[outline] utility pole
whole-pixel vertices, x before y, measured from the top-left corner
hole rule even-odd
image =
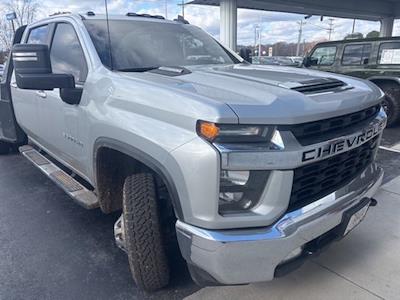
[[[181,4],[179,4],[177,5],[182,7],[181,8],[182,17],[185,18],[185,7],[186,3],[185,5],[185,0],[182,0]]]
[[[331,18],[330,17],[328,25],[329,27],[327,29],[329,36],[329,42],[331,39],[331,37],[334,30],[334,20],[335,19]]]
[[[355,31],[355,27],[356,19],[353,19],[352,33],[353,35]]]
[[[300,22],[296,22],[298,23],[300,27],[299,28],[299,32],[297,45],[296,52],[296,56],[299,56],[300,50],[300,46],[302,38],[303,26],[305,24],[307,24],[301,20]]]
[[[257,37],[259,26],[260,25],[256,24],[254,26],[254,51],[253,56],[255,56],[257,44]]]
[[[262,33],[261,29],[261,25],[259,28],[258,35],[258,41],[259,45],[258,50],[258,56],[260,60],[261,57],[261,31]]]
[[[168,19],[168,0],[165,0],[165,18]]]

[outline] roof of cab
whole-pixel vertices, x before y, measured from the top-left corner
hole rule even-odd
[[[375,42],[394,41],[400,41],[400,36],[395,36],[397,37],[386,37],[372,38],[354,39],[350,39],[331,41],[321,42],[317,44],[318,46],[323,45],[329,45],[342,44],[366,42]]]
[[[108,18],[110,20],[125,20],[146,21],[177,24],[177,23],[181,24],[181,22],[173,20],[168,20],[161,16],[148,15],[146,14],[128,13],[124,15],[109,15]],[[58,18],[67,17],[71,17],[76,19],[85,20],[106,20],[106,14],[96,14],[92,12],[88,12],[83,14],[79,14],[67,12],[61,12],[49,16],[49,17],[40,20],[31,24],[30,26],[35,25],[35,23],[40,23],[47,20],[53,20]]]

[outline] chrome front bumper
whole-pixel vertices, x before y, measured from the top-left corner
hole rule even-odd
[[[333,193],[326,196],[311,204],[300,209],[286,214],[271,226],[260,228],[221,230],[207,230],[178,221],[176,225],[176,229],[180,248],[183,256],[190,266],[193,266],[209,279],[221,284],[239,284],[272,280],[276,275],[277,267],[287,262],[288,257],[300,248],[343,223],[343,215],[350,209],[356,206],[365,198],[372,198],[377,191],[382,181],[383,175],[383,170],[373,163],[360,175],[349,184]]]

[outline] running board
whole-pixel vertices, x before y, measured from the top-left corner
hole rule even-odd
[[[54,182],[61,188],[76,202],[80,205],[87,209],[94,209],[99,207],[99,203],[96,195],[81,184],[72,177],[62,170],[56,165],[41,154],[34,148],[28,145],[26,145],[19,148],[20,153],[23,155],[37,167]]]

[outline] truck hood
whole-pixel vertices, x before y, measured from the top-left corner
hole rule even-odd
[[[329,118],[358,111],[379,103],[383,94],[375,85],[367,81],[335,74],[291,67],[269,66],[262,66],[246,64],[225,66],[202,66],[190,67],[188,71],[179,75],[175,72],[124,73],[124,76],[134,77],[145,80],[154,85],[159,85],[174,92],[189,95],[206,97],[214,101],[222,102],[229,106],[238,117],[240,123],[257,124],[297,124]]]

